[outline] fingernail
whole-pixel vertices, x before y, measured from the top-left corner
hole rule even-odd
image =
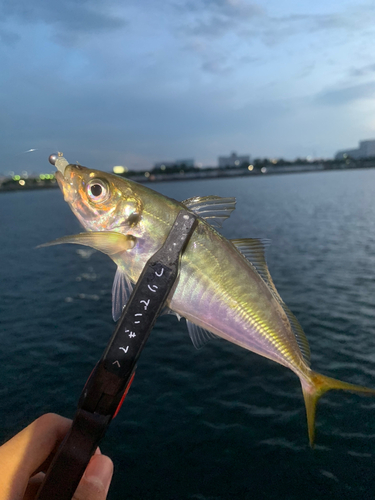
[[[113,472],[113,464],[109,457],[101,455],[94,455],[91,460],[86,470],[85,475],[86,480],[96,484],[96,485],[100,482],[107,493],[110,483],[112,478]]]

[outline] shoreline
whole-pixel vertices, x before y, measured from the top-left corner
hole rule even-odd
[[[246,177],[247,178],[272,175],[297,174],[316,172],[343,171],[350,170],[361,170],[375,168],[375,161],[371,161],[364,165],[361,161],[352,165],[334,164],[322,164],[311,166],[307,165],[289,166],[269,166],[251,171],[241,168],[235,168],[222,170],[218,169],[206,170],[202,172],[190,172],[167,174],[154,174],[150,173],[149,177],[145,177],[144,174],[128,176],[123,178],[144,184],[152,184],[158,182],[184,181],[195,180],[206,180],[224,178]],[[36,178],[31,178],[29,183],[21,185],[16,181],[9,183],[0,185],[0,193],[20,191],[26,191],[44,189],[55,189],[59,187],[55,180],[41,181],[36,182]]]

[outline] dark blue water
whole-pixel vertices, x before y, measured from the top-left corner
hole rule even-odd
[[[101,449],[113,458],[116,471],[108,499],[294,499],[360,499],[373,497],[375,470],[375,399],[344,393],[329,393],[319,402],[316,450],[309,449],[302,396],[297,376],[281,366],[219,339],[197,352],[191,344],[184,322],[166,315],[160,318],[140,359],[135,380],[118,417],[113,421]],[[237,196],[237,208],[223,230],[226,237],[261,237],[273,240],[268,252],[269,266],[280,294],[302,323],[311,344],[313,368],[331,376],[375,388],[375,171],[346,171],[325,173],[158,184],[154,187],[163,193],[180,200],[196,195]],[[58,190],[1,194],[0,199],[1,269],[0,292],[1,379],[0,400],[1,440],[8,438],[43,412],[53,411],[72,418],[81,389],[113,331],[110,294],[115,267],[106,256],[70,245],[35,250],[35,245],[82,230]]]

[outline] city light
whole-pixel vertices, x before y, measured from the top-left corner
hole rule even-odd
[[[21,179],[20,181],[19,179],[19,184],[22,186],[26,185],[25,184],[25,180]]]
[[[121,166],[114,166],[113,168],[113,172],[116,174],[123,174],[127,172],[128,172],[128,171],[127,167]]]
[[[145,172],[144,175],[147,179],[148,178],[150,177],[150,173],[149,172]]]
[[[40,173],[39,178],[42,180],[54,179],[54,174],[41,174]]]
[[[249,171],[251,171],[255,168],[254,167],[253,165],[249,165],[248,168]]]

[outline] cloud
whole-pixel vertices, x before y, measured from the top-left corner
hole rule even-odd
[[[356,32],[363,32],[366,28],[373,29],[372,21],[375,8],[370,4],[366,4],[343,6],[338,10],[330,12],[309,12],[295,13],[296,9],[289,14],[285,8],[285,15],[273,15],[264,7],[256,3],[243,0],[188,0],[172,4],[180,14],[177,31],[184,36],[209,41],[224,39],[229,37],[238,38],[251,44],[257,39],[267,46],[275,46],[296,35],[314,34],[318,32],[330,32],[339,30],[347,32],[352,36]]]
[[[78,39],[84,36],[101,34],[102,33],[120,29],[126,25],[126,21],[117,15],[111,14],[113,2],[109,1],[103,3],[98,0],[89,2],[69,0],[57,1],[59,0],[34,0],[31,2],[27,0],[14,0],[10,1],[2,0],[0,3],[0,11],[3,22],[6,19],[10,20],[15,19],[27,24],[44,23],[54,27],[57,31],[55,38],[72,44]]]
[[[345,104],[349,103],[353,101],[364,99],[370,99],[375,97],[375,80],[363,84],[347,87],[327,90],[320,93],[315,97],[315,102],[319,104],[327,105],[332,106],[336,106]]]
[[[350,72],[350,76],[357,77],[359,77],[366,76],[375,72],[375,64],[371,64],[355,68],[351,68]]]
[[[347,103],[369,97],[373,96],[375,83],[358,86],[360,76],[375,80],[371,36],[371,11],[354,3],[301,4],[295,3],[257,3],[245,0],[126,0],[81,0],[0,0],[0,38],[9,45],[0,54],[2,92],[0,122],[3,135],[0,139],[2,151],[14,154],[32,148],[48,148],[39,161],[56,149],[62,149],[69,157],[98,167],[123,162],[130,167],[148,166],[158,159],[193,156],[198,160],[216,158],[216,153],[235,149],[263,155],[280,154],[288,158],[301,153],[303,144],[312,136],[328,144],[330,134],[337,134],[337,116],[345,116]],[[37,151],[26,158],[37,166]],[[354,119],[344,125],[352,131]],[[348,79],[350,67],[354,77]]]
[[[328,50],[336,44],[347,44],[347,34],[361,36],[365,29],[373,30],[371,21],[373,10],[372,5],[352,5],[339,7],[333,3],[331,11],[321,12],[313,7],[301,7],[279,10],[282,14],[275,14],[275,10],[257,3],[244,0],[178,0],[170,3],[174,10],[172,31],[177,39],[182,40],[185,47],[189,47],[196,58],[201,59],[201,68],[208,73],[224,74],[239,63],[244,54],[253,59],[261,54],[264,61],[271,56],[271,52],[280,47],[280,50],[293,50],[297,48],[294,44],[297,39],[303,39],[305,44],[312,44],[319,50]]]
[[[188,2],[183,6],[178,7],[185,10],[183,31],[188,36],[210,38],[219,38],[224,36],[229,32],[236,29],[244,23],[247,23],[257,18],[265,16],[264,10],[256,4],[249,4],[241,0],[237,1],[213,0],[209,0],[205,2]]]
[[[254,3],[249,3],[242,0],[208,0],[197,3],[191,0],[179,5],[179,9],[184,11],[182,26],[183,31],[187,36],[209,38],[221,38],[231,32],[240,37],[262,38],[266,42],[274,32],[275,39],[284,39],[286,35],[290,36],[302,32],[312,32],[350,27],[350,20],[344,15],[338,13],[324,14],[293,14],[281,16],[270,15],[264,8]]]
[[[16,33],[8,29],[1,27],[0,28],[0,39],[1,43],[7,46],[13,46],[19,41],[21,37]]]

